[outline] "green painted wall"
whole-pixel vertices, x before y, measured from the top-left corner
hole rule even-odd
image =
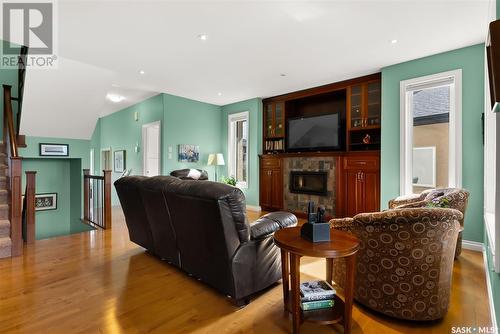
[[[400,81],[413,78],[456,69],[462,69],[462,179],[463,187],[472,192],[465,221],[464,240],[483,242],[483,153],[481,116],[484,104],[484,45],[480,44],[399,64],[387,67],[382,70],[382,133],[381,156],[381,202],[382,208],[387,207],[387,201],[399,195],[400,144]]]
[[[172,170],[184,168],[198,168],[207,169],[208,154],[215,152],[221,152],[221,108],[218,106],[171,95],[165,94],[160,94],[139,103],[99,119],[89,143],[89,148],[94,148],[96,156],[95,163],[95,171],[101,174],[100,161],[101,149],[110,148],[113,152],[117,150],[126,150],[126,168],[132,168],[132,175],[142,175],[142,125],[156,121],[162,121],[162,173],[167,176]],[[180,163],[177,159],[178,144],[195,144],[200,146],[200,161],[196,163]],[[112,199],[113,206],[120,203],[113,188]],[[113,182],[121,174],[112,172]],[[139,117],[138,121],[134,121],[134,114],[137,110]],[[136,153],[134,149],[137,144],[141,149]],[[169,160],[169,146],[172,150]]]
[[[43,193],[58,192],[58,206],[56,210],[36,211],[36,238],[39,239],[79,232],[92,229],[81,222],[83,202],[82,186],[83,178],[82,170],[89,167],[89,153],[90,141],[84,140],[60,138],[26,137],[27,148],[20,148],[20,154],[23,158],[23,189],[25,189],[25,171],[37,171],[36,180],[36,193]],[[69,144],[69,157],[39,157],[39,143],[62,143]]]
[[[32,170],[37,171],[36,184],[36,193],[49,193],[56,192],[58,201],[56,210],[44,211],[36,211],[36,238],[41,239],[70,233],[71,209],[70,170],[70,159],[32,159],[28,158],[23,160],[23,173],[28,170]],[[23,178],[23,189],[25,189],[25,178]]]
[[[107,148],[111,148],[112,152],[119,150],[126,150],[126,169],[132,169],[132,175],[142,175],[142,151],[134,152],[137,144],[141,149],[142,143],[142,125],[157,121],[163,122],[163,102],[162,95],[156,95],[139,103],[99,119],[94,134],[91,139],[91,145],[94,149],[95,153],[95,165],[96,173],[101,175],[102,171],[100,165],[101,153],[101,149]],[[116,206],[119,202],[113,186],[112,197],[112,204]],[[122,173],[112,172],[112,181],[114,182]],[[138,121],[134,121],[134,113],[138,112]]]
[[[248,100],[222,106],[222,123],[221,136],[224,157],[227,161],[228,153],[227,152],[228,130],[228,115],[241,112],[248,111],[249,113],[249,149],[248,166],[249,170],[248,183],[248,189],[242,189],[245,194],[247,205],[259,206],[259,160],[258,155],[262,153],[262,100],[258,98]],[[225,168],[224,175],[228,175],[227,168]],[[213,173],[212,169],[209,173]]]
[[[162,158],[164,162],[163,167],[163,174],[168,175],[172,170],[187,168],[198,168],[208,170],[207,162],[209,153],[222,152],[221,130],[222,132],[221,115],[221,107],[214,105],[167,94],[163,94],[164,113],[163,134]],[[188,144],[199,145],[200,149],[200,159],[198,163],[185,163],[179,162],[177,158],[178,144]],[[172,159],[168,159],[169,147],[172,149]],[[213,179],[213,171],[208,175]]]

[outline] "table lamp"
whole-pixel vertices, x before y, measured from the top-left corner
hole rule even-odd
[[[218,181],[217,174],[217,166],[225,165],[224,158],[222,153],[211,153],[213,154],[209,154],[208,161],[207,165],[214,165],[215,167],[215,179],[216,183]]]

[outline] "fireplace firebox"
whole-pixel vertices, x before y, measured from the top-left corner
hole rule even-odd
[[[290,192],[294,193],[305,194],[318,195],[323,196],[327,195],[327,172],[298,171],[290,171]]]

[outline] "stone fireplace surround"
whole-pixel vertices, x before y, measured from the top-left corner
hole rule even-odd
[[[298,157],[286,157],[283,159],[284,211],[307,213],[307,205],[309,201],[313,201],[316,206],[321,205],[325,207],[327,216],[336,216],[336,210],[335,206],[336,198],[336,158],[332,156],[324,156],[318,157],[304,156]],[[294,193],[290,192],[290,171],[308,171],[315,172],[322,171],[327,172],[327,191],[326,196]]]

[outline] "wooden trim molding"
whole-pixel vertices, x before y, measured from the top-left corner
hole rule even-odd
[[[381,73],[376,73],[360,77],[346,80],[325,85],[293,92],[263,99],[263,103],[275,102],[282,101],[310,96],[320,94],[327,93],[338,90],[345,89],[349,86],[354,85],[368,81],[377,80],[381,80]]]

